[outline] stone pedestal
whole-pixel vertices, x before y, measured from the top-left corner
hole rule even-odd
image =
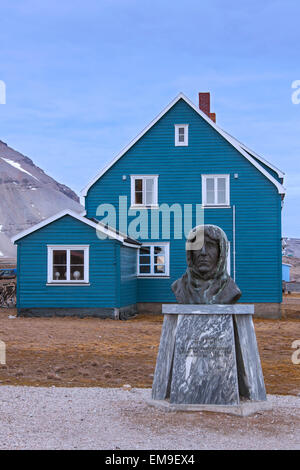
[[[243,415],[250,412],[238,411],[247,405],[247,410],[258,410],[260,402],[266,410],[266,394],[252,317],[254,310],[254,305],[211,305],[171,304],[163,306],[164,319],[152,390],[152,404],[164,404],[173,409],[187,410],[204,409],[215,411],[232,412]]]

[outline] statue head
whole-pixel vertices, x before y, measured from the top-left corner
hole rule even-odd
[[[228,273],[227,268],[228,241],[225,233],[220,227],[213,225],[199,225],[191,230],[187,238],[186,247],[187,269],[184,275],[172,284],[172,289],[178,302],[184,304],[226,304],[235,303],[241,296],[240,290]]]
[[[184,304],[226,304],[235,303],[241,296],[241,291],[229,275],[227,269],[227,264],[228,242],[226,235],[220,227],[213,225],[199,225],[191,230],[187,238],[186,247],[187,268],[186,273],[172,284],[172,289],[178,302]]]
[[[191,230],[187,239],[186,250],[187,264],[194,278],[206,280],[222,276],[227,274],[227,264],[228,242],[226,235],[222,229],[214,225],[199,225]]]

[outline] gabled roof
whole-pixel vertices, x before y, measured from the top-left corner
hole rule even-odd
[[[59,219],[67,215],[72,217],[102,233],[106,235],[110,238],[114,239],[122,243],[123,245],[132,247],[137,249],[141,244],[141,243],[114,229],[103,224],[95,219],[90,219],[86,217],[85,218],[86,210],[80,214],[68,209],[66,209],[52,216],[29,228],[19,233],[10,239],[14,243],[24,237],[34,232]]]
[[[275,185],[280,195],[281,194],[285,194],[285,189],[281,183],[279,182],[256,161],[259,160],[277,173],[280,178],[282,178],[284,174],[279,170],[261,157],[256,154],[220,128],[203,112],[182,93],[179,93],[176,98],[171,101],[163,111],[142,130],[142,132],[137,135],[108,165],[102,169],[102,171],[95,176],[81,192],[81,196],[85,197],[88,191],[95,182],[99,179],[143,136],[150,129],[181,99],[183,100],[226,140],[268,179]]]

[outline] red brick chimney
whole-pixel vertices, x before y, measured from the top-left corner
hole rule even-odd
[[[200,110],[204,112],[213,122],[216,122],[216,114],[210,112],[210,93],[208,92],[199,92],[199,106]]]

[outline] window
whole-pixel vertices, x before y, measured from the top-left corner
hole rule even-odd
[[[231,273],[231,246],[230,242],[228,242],[228,246],[227,261],[227,271],[230,276]]]
[[[63,245],[53,245],[48,247],[48,283],[62,284],[71,283],[89,283],[89,247],[81,245],[76,246],[74,245],[67,246]]]
[[[188,124],[175,124],[175,146],[188,146]]]
[[[208,206],[229,206],[230,202],[229,197],[229,175],[202,175],[202,201],[203,205]]]
[[[158,175],[131,175],[131,206],[142,206],[147,207],[156,206],[158,203]]]
[[[169,276],[169,246],[168,242],[163,244],[145,244],[139,249],[138,256],[138,276]]]

